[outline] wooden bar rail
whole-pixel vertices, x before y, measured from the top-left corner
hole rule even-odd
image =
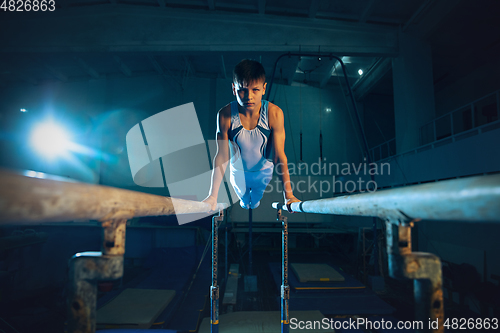
[[[76,220],[93,220],[106,221],[116,219],[129,219],[135,217],[198,213],[210,212],[210,206],[205,203],[161,196],[110,187],[55,179],[40,173],[33,172],[17,173],[12,171],[0,170],[0,224],[33,224],[45,222],[64,222]],[[218,211],[227,208],[227,204],[218,204]]]
[[[447,180],[378,191],[355,194],[323,199],[298,202],[291,204],[291,209],[295,212],[341,215],[349,215],[373,217],[378,217],[384,220],[390,220],[396,224],[408,220],[450,220],[472,222],[500,222],[500,174],[489,175]],[[273,208],[281,207],[286,210],[285,206],[276,202],[272,204]]]
[[[96,220],[100,222],[103,229],[102,252],[83,252],[75,254],[69,262],[69,277],[67,307],[67,332],[72,333],[94,333],[96,328],[96,311],[97,285],[98,281],[115,280],[123,276],[123,255],[125,251],[125,237],[127,220],[135,217],[205,213],[212,216],[210,204],[161,196],[97,185],[74,182],[32,171],[20,173],[0,169],[0,225],[17,224],[34,224],[46,222],[64,222],[78,220]],[[227,208],[227,204],[218,204],[219,216],[223,216],[221,210]]]
[[[500,174],[456,179],[367,193],[348,195],[331,198],[292,203],[289,208],[295,212],[323,214],[378,217],[386,222],[386,234],[388,269],[390,276],[397,279],[414,279],[415,317],[421,323],[433,322],[437,324],[432,327],[421,327],[416,329],[416,333],[444,333],[444,311],[441,262],[439,257],[429,253],[419,252],[412,252],[411,241],[411,229],[415,222],[422,220],[452,220],[472,222],[500,222]],[[281,210],[286,211],[287,206],[276,202],[271,205],[281,214]]]

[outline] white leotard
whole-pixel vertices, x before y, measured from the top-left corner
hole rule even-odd
[[[242,126],[238,109],[238,104],[235,100],[231,104],[231,125],[229,133],[231,156],[231,167],[248,172],[254,172],[273,167],[272,158],[272,151],[271,132],[268,121],[268,101],[263,100],[261,107],[260,114],[257,126],[251,130],[247,130]]]
[[[248,130],[243,127],[239,116],[238,105],[236,101],[231,102],[231,125],[229,134],[231,157],[230,167],[231,175],[231,183],[236,193],[240,200],[240,206],[247,209],[252,208],[257,208],[265,190],[272,177],[274,165],[272,161],[273,147],[271,132],[268,120],[268,101],[263,100],[261,106],[259,118],[257,126],[253,130]]]

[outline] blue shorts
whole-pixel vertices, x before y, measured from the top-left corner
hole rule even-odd
[[[254,172],[247,172],[231,167],[230,172],[230,181],[236,194],[240,200],[240,207],[247,209],[253,209],[259,206],[265,190],[272,178],[274,168],[269,168]]]

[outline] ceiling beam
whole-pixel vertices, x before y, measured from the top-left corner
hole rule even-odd
[[[67,82],[68,81],[68,77],[63,73],[55,68],[47,64],[43,64],[46,69],[55,77],[59,80],[63,82]]]
[[[281,67],[283,70],[283,79],[286,79],[288,85],[290,85],[293,83],[299,63],[299,57],[293,56],[295,57],[287,57],[280,62],[282,62]]]
[[[169,74],[164,76],[164,77],[173,79],[176,83],[180,85],[182,81],[184,83],[185,83],[187,78],[185,76],[185,71],[181,70],[169,70],[165,72]],[[198,78],[209,79],[214,79],[218,78],[218,74],[216,73],[195,72],[197,73],[194,77]]]
[[[359,19],[359,22],[364,23],[366,22],[368,18],[371,14],[372,13],[374,8],[374,4],[376,0],[370,0],[369,2],[364,9]]]
[[[171,79],[180,86],[182,87],[182,78],[178,79],[178,75],[175,75],[165,67],[161,65],[155,57],[149,54],[148,58],[150,62],[153,66],[157,73],[161,75],[165,80]]]
[[[1,53],[14,52],[139,52],[204,51],[270,51],[281,52],[296,51],[300,48],[304,51],[315,52],[320,44],[322,52],[333,52],[337,54],[367,56],[393,56],[398,53],[397,28],[380,27],[375,25],[325,20],[312,20],[308,18],[284,17],[271,17],[267,15],[211,12],[198,10],[180,10],[173,8],[166,11],[159,11],[157,7],[118,5],[101,6],[100,15],[95,15],[95,6],[73,8],[69,7],[63,15],[55,12],[32,19],[0,20],[0,31],[9,31],[3,38]],[[234,34],[244,34],[245,38],[233,39]],[[17,29],[21,24],[27,29]]]
[[[130,77],[132,76],[132,72],[128,66],[121,60],[121,58],[115,55],[113,58],[118,65],[120,70],[125,76]]]
[[[266,0],[258,0],[258,11],[260,15],[264,15],[265,13],[266,4]]]
[[[155,57],[150,55],[148,58],[150,62],[153,66],[156,71],[161,75],[166,75],[162,67],[156,59]]]
[[[219,3],[218,5],[221,9],[243,11],[254,12],[256,8],[255,2],[253,3],[252,4],[249,0],[248,3],[243,3],[229,2]]]
[[[359,21],[360,15],[358,14],[349,14],[337,12],[333,12],[319,11],[319,7],[315,14],[315,18],[322,20],[334,20],[355,21]],[[373,24],[374,26],[385,25],[392,25],[393,27],[400,26],[402,23],[400,19],[396,18],[376,16],[370,16],[370,24]],[[287,8],[287,13],[291,14],[295,14],[299,16],[309,16],[310,12],[310,9],[294,8]],[[283,8],[275,6],[268,4],[266,7],[267,12],[282,12]],[[221,8],[226,8],[226,6],[221,6]]]
[[[227,74],[226,69],[225,62],[223,54],[221,54],[221,70],[222,74],[221,77],[225,79],[227,79]]]
[[[354,96],[356,100],[362,100],[376,85],[392,67],[392,58],[384,58],[379,60],[353,85],[352,89],[354,92]]]
[[[100,76],[98,72],[89,65],[82,59],[78,57],[74,57],[75,61],[87,72],[87,74],[95,79],[98,79]]]
[[[429,9],[432,4],[435,0],[427,0],[421,5],[420,5],[407,22],[403,25],[402,30],[404,31],[421,15],[428,9]]]
[[[321,78],[320,83],[320,88],[324,88],[332,76],[332,74],[335,68],[335,63],[336,65],[337,61],[336,59],[329,59],[327,60],[322,60],[326,62],[325,66],[327,67],[327,71],[324,74],[323,78]]]
[[[311,0],[309,8],[309,17],[311,18],[315,18],[317,14],[319,7],[319,0]]]
[[[196,71],[192,62],[189,58],[190,57],[184,56],[183,59],[185,63],[185,69],[186,67],[185,73],[186,71],[186,76],[193,75],[193,76],[196,75]]]
[[[207,5],[208,3],[209,10],[215,10],[215,0],[207,0]]]
[[[402,29],[404,31],[408,31],[418,35],[423,39],[428,39],[444,19],[460,2],[455,0],[442,0],[438,1],[434,0],[428,0],[421,5],[404,25]]]

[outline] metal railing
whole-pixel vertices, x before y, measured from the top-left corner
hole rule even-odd
[[[430,321],[438,323],[435,327],[425,327],[417,332],[444,332],[444,316],[441,263],[439,257],[429,253],[411,252],[411,227],[420,220],[448,220],[472,222],[491,222],[500,223],[500,174],[449,180],[375,192],[293,203],[288,207],[278,203],[273,203],[273,208],[277,208],[281,216],[281,210],[290,209],[295,212],[373,217],[377,217],[385,221],[389,274],[395,278],[414,279],[415,319],[426,324]],[[282,303],[287,306],[281,309],[287,313],[281,316],[288,319],[288,294],[283,292],[288,286],[285,280],[282,286]],[[285,240],[283,242],[284,253],[287,252]],[[282,267],[284,275],[288,267]],[[286,220],[282,223],[286,226]]]
[[[385,159],[390,157],[396,155],[396,142],[395,138],[393,138],[383,143],[369,149],[370,156],[373,162]]]
[[[210,211],[210,204],[160,196],[103,186],[52,179],[45,174],[30,172],[22,174],[0,169],[0,225],[37,224],[45,222],[64,222],[78,220],[97,220],[103,225],[102,252],[85,252],[74,254],[69,263],[69,280],[67,305],[68,317],[67,331],[71,333],[94,333],[96,328],[96,309],[97,285],[98,281],[114,280],[123,276],[123,265],[124,261],[126,225],[127,220],[135,217],[206,213]],[[218,204],[219,215],[228,205]]]
[[[411,152],[416,152],[432,148],[454,141],[462,136],[470,136],[479,134],[483,131],[492,127],[496,127],[500,128],[500,90],[489,94],[458,108],[444,114],[421,126],[419,132],[420,146],[402,153],[396,154],[396,145],[395,138],[389,140],[370,149],[369,151],[373,161],[380,161],[396,155],[405,155]]]
[[[479,128],[497,121],[500,119],[500,91],[496,91],[480,98],[472,102],[440,116],[425,124],[420,129],[420,144],[425,145],[439,141],[474,129]]]

